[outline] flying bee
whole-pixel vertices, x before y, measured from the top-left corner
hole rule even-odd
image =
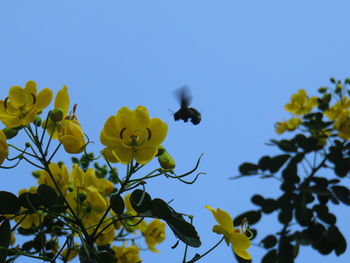
[[[192,99],[186,86],[180,88],[176,91],[176,95],[177,97],[180,102],[181,107],[178,111],[174,113],[174,119],[175,121],[182,120],[186,122],[190,119],[191,122],[195,125],[199,124],[201,120],[201,116],[200,112],[196,109],[188,106],[190,105]]]

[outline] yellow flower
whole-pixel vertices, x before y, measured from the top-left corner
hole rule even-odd
[[[165,123],[158,118],[150,119],[149,114],[146,108],[142,106],[139,106],[133,111],[126,107],[121,108],[117,113],[117,114],[108,118],[100,135],[100,139],[103,145],[107,146],[104,150],[104,155],[107,160],[111,162],[120,162],[124,164],[128,164],[134,159],[141,164],[145,164],[156,156],[158,146],[162,143],[166,136],[168,127]]]
[[[83,151],[86,144],[85,141],[84,134],[77,120],[70,120],[64,119],[62,122],[62,129],[59,135],[59,140],[63,145],[65,149],[66,152],[69,153],[75,154],[80,153]]]
[[[10,88],[8,97],[4,100],[0,100],[0,118],[3,123],[8,127],[17,127],[23,125],[27,125],[32,122],[33,122],[38,113],[39,113],[50,104],[52,97],[52,92],[49,88],[45,88],[37,94],[37,84],[33,81],[28,81],[25,86],[25,88],[18,86],[14,86]]]
[[[131,204],[130,199],[131,194],[129,193],[124,196],[124,201],[126,209],[126,215],[135,216],[135,217],[124,219],[123,222],[125,221],[126,222],[125,226],[127,231],[131,232],[135,234],[136,234],[135,230],[140,230],[138,231],[144,232],[145,231],[147,227],[147,223],[144,220],[140,221],[140,218],[136,217],[137,213],[133,208]]]
[[[84,134],[74,112],[72,116],[68,115],[70,101],[67,87],[66,85],[57,93],[54,104],[55,110],[51,112],[56,114],[55,118],[58,119],[54,121],[50,118],[43,122],[42,127],[45,127],[50,136],[54,139],[58,139],[63,145],[67,153],[71,153],[73,154],[80,153],[83,151],[86,144],[85,141]]]
[[[144,232],[145,240],[147,244],[149,249],[153,252],[157,253],[160,251],[155,248],[156,244],[158,244],[164,241],[165,237],[165,223],[159,220],[160,219],[155,219],[149,224]]]
[[[133,246],[125,247],[124,245],[120,247],[114,246],[113,245],[112,249],[114,252],[118,263],[136,263],[141,262],[139,255],[140,248]]]
[[[56,95],[54,104],[55,110],[60,112],[61,116],[60,120],[54,121],[50,118],[49,118],[42,123],[42,127],[45,128],[49,135],[54,139],[58,139],[59,137],[59,132],[61,132],[62,126],[62,120],[63,120],[68,116],[69,106],[69,98],[68,89],[66,85],[65,84],[63,88],[62,89],[58,91]]]
[[[350,107],[350,99],[347,97],[342,97],[342,99],[336,103],[334,105],[324,112],[324,115],[328,117],[329,119],[334,121],[335,120],[339,117],[344,110],[348,110]]]
[[[300,125],[301,121],[299,118],[292,118],[287,121],[283,122],[277,122],[275,126],[276,132],[279,134],[281,134],[288,130],[288,131],[292,131],[294,130]]]
[[[34,212],[35,213],[30,213],[32,214],[18,216],[14,219],[17,223],[20,222],[20,226],[23,228],[27,229],[32,227],[33,226],[38,227],[43,222],[45,214],[41,213],[42,214],[38,213]],[[35,193],[37,193],[37,188],[35,187],[30,187],[30,189],[29,190],[25,189],[21,189],[18,194],[19,195],[20,195],[26,192]],[[22,212],[26,210],[22,206],[20,212]]]
[[[62,193],[66,193],[67,187],[68,186],[69,174],[68,168],[63,164],[60,167],[58,164],[54,163],[50,163],[49,166],[50,171],[52,174],[54,179],[62,192]],[[41,176],[38,179],[38,184],[44,184],[48,185],[57,191],[56,187],[51,178],[48,172],[44,171],[45,170],[41,170],[36,172]]]
[[[77,244],[75,244],[73,248],[67,249],[69,248],[64,249],[61,254],[66,260],[68,262],[72,260],[78,255],[79,251],[79,245]]]
[[[349,140],[350,138],[350,111],[348,110],[344,110],[338,117],[335,122],[334,124],[334,128],[338,131],[338,136],[343,139],[345,140]]]
[[[213,232],[219,234],[223,234],[225,238],[227,244],[231,243],[233,252],[240,257],[244,259],[251,259],[251,255],[246,251],[250,246],[250,241],[248,237],[238,229],[234,229],[233,221],[232,217],[225,211],[219,208],[216,210],[211,207],[207,205],[208,206],[204,206],[211,211],[215,219],[220,225],[214,225]]]
[[[7,156],[8,154],[8,145],[6,139],[6,137],[2,130],[0,130],[0,165],[1,165]]]
[[[291,101],[285,105],[285,110],[294,114],[299,115],[305,114],[309,113],[312,109],[314,107],[318,105],[317,101],[317,97],[313,97],[309,98],[308,99],[306,91],[302,89],[300,89],[297,94],[293,94],[291,97]]]
[[[114,240],[115,236],[115,229],[113,224],[110,225],[109,224],[113,221],[112,220],[108,220],[108,218],[105,218],[104,222],[101,225],[98,231],[98,234],[103,228],[108,227],[99,235],[99,236],[96,240],[96,244],[99,246],[103,246],[111,244]],[[107,225],[108,225],[110,226],[107,227]]]
[[[73,191],[67,194],[67,199],[69,203],[79,216],[83,222],[86,227],[90,227],[98,223],[108,206],[106,201],[104,197],[99,193],[98,189],[95,184],[96,183],[94,170],[91,168],[85,172],[76,164],[74,163],[71,176],[72,178],[72,185]],[[93,229],[91,227],[90,230],[92,233]]]

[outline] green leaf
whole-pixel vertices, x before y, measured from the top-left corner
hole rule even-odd
[[[139,213],[143,213],[149,210],[150,210],[151,205],[152,201],[151,197],[147,192],[137,189],[131,193],[130,200],[130,202],[134,210]]]
[[[255,205],[262,206],[265,200],[261,195],[255,194],[257,195],[252,196],[251,201],[251,202],[255,204]]]
[[[122,197],[118,194],[115,194],[110,197],[110,205],[112,210],[118,215],[119,215],[123,214],[125,207],[124,201]]]
[[[244,175],[252,175],[257,174],[258,170],[258,166],[257,165],[252,163],[247,162],[242,164],[239,167],[239,172]]]
[[[38,209],[44,202],[42,197],[38,194],[27,192],[23,193],[19,196],[19,199],[21,206],[30,210]]]
[[[274,247],[277,243],[277,238],[273,235],[269,235],[267,236],[262,240],[259,242],[263,244],[264,248],[266,248],[266,249]]]
[[[278,250],[275,249],[271,250],[267,253],[265,255],[262,259],[261,263],[276,263],[276,259],[277,251]]]
[[[37,189],[37,192],[41,197],[43,201],[43,205],[48,208],[49,208],[56,204],[57,198],[57,194],[55,190],[51,187],[45,184],[41,184]]]
[[[152,200],[151,210],[152,214],[152,215],[165,220],[173,217],[173,212],[169,205],[164,201],[162,199],[156,198]]]
[[[169,219],[165,220],[174,233],[176,237],[177,237],[182,241],[189,246],[198,248],[201,244],[200,238],[199,237],[194,226],[191,224],[185,221],[181,215],[175,212],[174,217]]]
[[[257,211],[251,210],[253,211],[244,212],[246,213],[241,214],[234,218],[234,226],[240,226],[244,219],[247,219],[250,226],[258,222],[261,218],[261,213],[258,209]]]
[[[350,205],[350,193],[349,189],[343,186],[332,186],[331,188],[336,197],[342,202],[347,205]]]
[[[271,157],[269,156],[264,156],[261,158],[260,159],[258,163],[259,169],[261,169],[263,171],[268,170],[270,168],[271,162]]]
[[[20,203],[18,198],[17,197],[17,196],[12,193],[5,191],[0,191],[0,215],[7,214],[15,214],[19,211],[20,207]]]
[[[6,248],[4,249],[0,249],[0,262],[5,262],[6,258],[7,258],[8,254],[7,248],[9,247],[11,238],[11,228],[9,220],[5,219],[3,222],[0,226],[0,247]]]
[[[290,157],[290,155],[288,154],[284,154],[276,156],[271,159],[271,162],[269,170],[273,173],[277,172],[285,163]]]

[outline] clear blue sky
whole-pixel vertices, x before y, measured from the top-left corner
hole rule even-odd
[[[148,188],[154,196],[173,201],[174,209],[195,215],[194,221],[200,234],[203,245],[198,251],[191,250],[190,255],[203,252],[221,238],[210,231],[214,221],[204,205],[223,208],[233,215],[254,208],[249,199],[252,193],[258,192],[275,196],[279,193],[273,181],[256,179],[227,180],[229,176],[238,175],[237,166],[244,161],[256,161],[260,156],[276,152],[264,143],[276,136],[273,126],[275,122],[290,117],[283,109],[291,94],[302,88],[314,95],[321,85],[327,85],[330,75],[339,78],[350,77],[349,67],[350,55],[349,47],[350,1],[303,0],[284,1],[192,0],[103,1],[71,0],[51,1],[37,0],[7,1],[1,0],[0,8],[0,97],[5,98],[11,85],[22,85],[29,80],[36,80],[40,89],[46,87],[58,91],[64,84],[68,85],[72,102],[78,103],[78,116],[84,130],[96,143],[90,150],[100,151],[99,133],[106,119],[124,105],[134,109],[138,105],[145,105],[153,116],[162,118],[169,126],[168,136],[164,144],[176,160],[178,173],[189,170],[194,164],[200,153],[205,152],[200,170],[207,173],[195,185],[189,186],[163,178],[149,183]],[[201,111],[203,119],[199,126],[174,122],[168,109],[177,110],[178,104],[173,95],[173,90],[183,85],[188,85],[194,97],[193,106]],[[35,185],[28,166],[22,166],[14,171],[0,170],[0,189],[17,192],[19,188]],[[161,254],[142,253],[143,262],[181,262],[183,245],[174,250],[169,248],[177,241],[169,230],[166,242],[159,246]],[[310,249],[302,248],[297,262],[346,262],[350,260],[349,252],[339,258],[332,255],[323,257]],[[223,244],[201,262],[234,262],[231,250]],[[339,211],[338,221],[349,241],[350,231],[349,222],[350,214],[345,208]],[[262,231],[276,231],[277,226],[270,216],[256,227]],[[258,260],[266,251],[253,246],[249,251]],[[67,157],[60,155],[57,160]]]

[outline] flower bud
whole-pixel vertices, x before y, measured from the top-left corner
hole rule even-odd
[[[5,135],[7,139],[10,139],[14,137],[18,134],[18,130],[15,128],[11,128],[7,127],[3,129],[2,130]]]
[[[33,171],[32,174],[33,177],[38,179],[41,175],[41,172],[39,171]]]
[[[87,198],[88,197],[86,192],[82,191],[78,193],[78,197],[81,202],[85,201]]]
[[[60,121],[64,118],[63,113],[63,111],[59,109],[53,109],[55,110],[51,110],[49,114],[51,120],[54,121]]]
[[[160,165],[163,169],[171,169],[175,168],[176,165],[174,160],[170,154],[166,151],[164,151],[163,154],[159,155],[158,157],[158,161]]]
[[[35,126],[36,125],[37,127],[41,127],[40,126],[42,122],[42,120],[40,116],[36,116],[36,117],[33,122]]]
[[[164,147],[165,146],[159,145],[157,151],[158,149],[158,152],[156,156],[158,157],[159,156],[163,154],[166,150]]]

